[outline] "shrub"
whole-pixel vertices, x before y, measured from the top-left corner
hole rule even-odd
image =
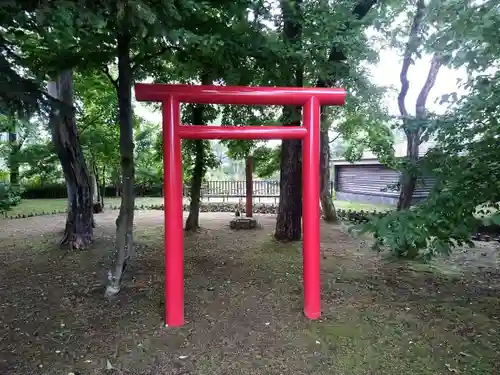
[[[18,191],[14,191],[9,184],[4,182],[0,182],[0,213],[4,213],[8,211],[13,207],[19,204],[21,200],[21,198]]]
[[[50,184],[41,186],[33,185],[27,185],[23,186],[23,191],[21,195],[22,199],[60,199],[67,198],[67,191],[66,184],[62,183],[57,184]],[[137,184],[135,187],[136,196],[151,197],[162,197],[162,185],[147,185]],[[104,194],[107,197],[113,197],[117,196],[117,191],[115,186],[106,186]]]
[[[24,199],[56,199],[67,198],[67,191],[66,184],[49,184],[41,186],[37,185],[27,185],[23,186],[23,191],[20,196]]]

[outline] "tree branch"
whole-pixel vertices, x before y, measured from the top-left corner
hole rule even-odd
[[[426,104],[429,94],[431,90],[434,86],[440,69],[443,64],[442,58],[438,55],[434,54],[432,58],[428,74],[425,82],[417,98],[416,103],[416,119],[424,119],[426,116]],[[428,126],[420,126],[418,130],[418,140],[419,144],[423,143],[425,136],[429,131]]]
[[[337,136],[331,140],[330,139],[329,144],[331,144],[337,140],[340,136],[340,134],[337,134]]]
[[[431,90],[434,86],[440,69],[443,63],[442,59],[435,53],[432,58],[428,74],[424,84],[420,92],[416,101],[416,118],[424,118],[426,113],[426,104],[429,94]]]
[[[89,127],[97,123],[98,121],[101,117],[100,115],[95,115],[90,121],[87,117],[87,120],[85,115],[82,120],[80,121],[87,124],[78,128],[78,132],[80,135],[84,133]]]
[[[401,72],[400,74],[401,90],[398,96],[398,105],[401,116],[404,118],[408,117],[408,113],[405,104],[405,100],[409,89],[408,72],[412,59],[412,55],[415,53],[418,46],[419,35],[424,14],[425,5],[424,0],[417,0],[417,7],[406,46],[403,57],[403,62]]]
[[[117,91],[118,89],[118,80],[113,78],[110,72],[108,65],[105,65],[103,69],[102,68],[103,73],[107,76],[110,81]]]

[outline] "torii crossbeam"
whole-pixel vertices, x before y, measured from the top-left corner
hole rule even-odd
[[[138,101],[162,102],[163,106],[164,187],[165,240],[165,268],[165,289],[166,325],[172,327],[184,325],[184,281],[182,180],[181,149],[181,139],[238,139],[242,140],[301,139],[303,143],[302,151],[303,197],[303,276],[304,314],[311,319],[318,319],[321,313],[320,297],[319,172],[320,158],[320,107],[330,105],[343,105],[345,100],[345,91],[341,89],[316,88],[208,86],[153,84],[135,84],[135,94]],[[303,126],[201,126],[181,125],[180,120],[180,103],[251,105],[284,105],[303,106]]]

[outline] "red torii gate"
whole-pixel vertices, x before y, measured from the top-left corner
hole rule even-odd
[[[278,139],[301,139],[303,143],[302,151],[303,181],[303,267],[304,313],[309,319],[317,319],[320,315],[320,278],[319,195],[320,105],[343,105],[345,100],[345,91],[341,89],[317,88],[206,86],[154,84],[135,84],[135,94],[137,101],[148,101],[163,102],[164,187],[165,285],[166,325],[171,327],[184,325],[184,283],[182,179],[181,139],[237,139],[242,140],[259,139],[263,140]],[[286,105],[303,106],[303,126],[240,126],[193,126],[180,124],[180,103],[216,104],[225,105]]]

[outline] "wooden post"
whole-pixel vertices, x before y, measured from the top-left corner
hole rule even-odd
[[[246,159],[246,217],[252,218],[253,214],[253,180],[252,176],[253,172],[253,157],[249,155]]]

